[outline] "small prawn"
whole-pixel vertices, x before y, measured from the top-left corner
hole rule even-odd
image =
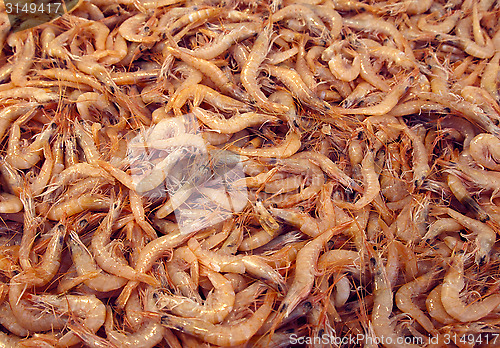
[[[486,316],[496,308],[500,303],[500,294],[495,294],[491,295],[479,301],[469,304],[464,303],[459,294],[465,285],[463,271],[464,273],[464,264],[465,254],[458,252],[452,259],[452,264],[444,278],[441,291],[441,301],[447,313],[460,322],[469,322],[476,321]]]
[[[202,305],[188,298],[173,295],[159,294],[157,302],[160,310],[166,310],[180,316],[190,318],[197,318],[208,322],[214,324],[222,322],[227,315],[232,311],[235,300],[235,293],[231,284],[227,279],[219,273],[207,270],[207,276],[214,286],[214,290],[208,296],[204,304]]]
[[[119,259],[112,254],[109,244],[112,231],[112,226],[118,217],[121,211],[121,203],[119,200],[115,202],[112,202],[109,208],[109,211],[104,221],[94,233],[91,242],[90,248],[98,265],[105,271],[116,276],[133,280],[137,280],[156,285],[157,284],[157,280],[148,275],[138,272],[127,264],[126,265],[122,259]]]
[[[371,151],[368,151],[365,156],[361,164],[364,185],[364,189],[363,196],[354,203],[349,203],[337,201],[335,203],[338,207],[345,208],[355,210],[360,210],[371,202],[372,202],[376,195],[378,195],[380,191],[380,185],[378,175],[375,170],[375,164],[373,155]]]
[[[258,73],[261,65],[267,55],[270,47],[271,37],[271,30],[269,26],[266,26],[257,37],[250,53],[249,54],[245,64],[242,68],[241,74],[240,76],[242,85],[244,86],[246,90],[255,101],[257,105],[270,112],[279,114],[287,112],[289,108],[287,106],[269,101],[268,99],[261,90],[257,82]]]
[[[255,311],[251,317],[237,324],[227,325],[215,325],[199,319],[189,318],[183,318],[170,315],[166,315],[162,316],[161,321],[162,325],[200,338],[212,344],[222,346],[233,346],[245,343],[257,332],[272,311],[272,306],[276,297],[275,293],[268,292],[262,305]]]

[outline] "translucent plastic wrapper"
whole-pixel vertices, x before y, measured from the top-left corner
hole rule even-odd
[[[181,233],[190,233],[216,224],[232,217],[234,213],[242,212],[248,201],[242,159],[238,154],[218,148],[206,143],[198,127],[198,122],[192,114],[165,119],[157,124],[142,131],[130,141],[128,148],[128,156],[133,179],[138,193],[153,199],[167,198],[166,202],[156,215],[165,216],[174,211]]]

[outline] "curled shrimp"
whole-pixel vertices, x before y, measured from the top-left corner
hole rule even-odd
[[[460,297],[460,293],[465,285],[463,277],[465,255],[462,253],[457,253],[452,259],[452,264],[444,278],[441,291],[441,301],[447,313],[457,320],[463,322],[475,321],[484,317],[494,310],[500,303],[500,295],[496,294],[491,295],[479,301],[467,305]]]
[[[431,321],[417,305],[413,304],[412,297],[424,292],[432,283],[434,276],[441,270],[436,270],[425,274],[401,287],[396,294],[395,299],[397,305],[400,310],[412,316],[427,332],[435,334],[437,332]]]
[[[64,245],[64,236],[66,232],[66,227],[62,224],[56,224],[53,235],[41,262],[37,265],[32,267],[31,264],[28,269],[12,278],[9,285],[9,303],[13,313],[20,324],[25,328],[32,332],[49,330],[53,327],[63,328],[64,324],[64,320],[48,313],[43,314],[44,320],[40,321],[35,319],[41,314],[39,310],[33,309],[29,306],[29,302],[25,295],[23,299],[25,289],[29,286],[42,286],[48,283],[55,275],[60,266],[62,249]]]
[[[146,245],[140,252],[135,268],[137,272],[144,273],[150,270],[156,260],[170,253],[172,248],[174,248],[182,244],[190,238],[192,234],[183,234],[178,232],[174,232],[155,239]],[[127,284],[118,297],[117,301],[120,307],[124,308],[133,290],[139,285],[140,281],[138,280],[130,280]]]
[[[160,294],[157,301],[158,305],[161,310],[167,310],[172,313],[179,316],[191,318],[197,318],[208,322],[214,324],[222,322],[227,315],[232,311],[235,299],[235,293],[231,284],[226,278],[219,273],[207,270],[207,275],[214,287],[214,291],[209,294],[205,303],[200,304],[188,298],[172,295]]]
[[[446,213],[460,224],[466,228],[469,229],[476,234],[476,238],[477,250],[475,258],[477,264],[482,264],[488,261],[490,257],[490,253],[496,240],[496,234],[494,230],[486,224],[476,220],[468,217],[450,208],[445,208]]]
[[[56,125],[54,123],[50,124],[44,131],[39,134],[33,142],[25,149],[22,148],[20,139],[21,135],[19,120],[12,125],[8,143],[6,160],[14,167],[18,169],[28,169],[32,167],[40,161],[43,150],[43,145],[48,142],[55,130]]]
[[[500,150],[499,152],[500,139],[493,135],[485,133],[481,133],[474,137],[471,142],[469,146],[469,151],[472,158],[479,164],[489,169],[497,171],[500,170]]]
[[[112,233],[112,226],[120,214],[121,208],[121,201],[110,203],[109,211],[104,221],[94,233],[91,242],[90,249],[98,265],[105,271],[116,276],[134,280],[140,280],[152,284],[156,284],[157,280],[146,274],[141,274],[127,264],[125,264],[123,259],[120,259],[114,256],[110,249],[110,237]]]
[[[157,35],[156,31],[154,27],[155,17],[150,17],[144,13],[139,13],[129,18],[120,25],[118,29],[118,33],[125,39],[132,42],[148,43],[157,41],[156,35]]]
[[[74,265],[78,275],[81,277],[91,273],[99,273],[90,279],[83,281],[86,286],[97,291],[106,292],[121,288],[127,283],[126,278],[123,278],[103,272],[97,265],[90,252],[80,239],[77,233],[71,231],[69,235],[68,243],[70,247]]]
[[[224,346],[232,346],[245,343],[257,332],[272,311],[272,306],[276,296],[273,292],[268,292],[262,305],[254,312],[252,316],[236,325],[215,325],[199,319],[183,318],[170,315],[165,315],[161,317],[161,322],[164,326],[190,334],[203,339],[205,341],[215,345]]]

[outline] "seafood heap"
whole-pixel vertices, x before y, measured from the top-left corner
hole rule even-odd
[[[273,347],[305,346],[316,347],[476,347],[500,344],[500,249],[496,238],[500,227],[500,2],[491,0],[413,1],[300,0],[285,1],[84,0],[69,14],[31,29],[12,33],[5,12],[0,25],[0,131],[1,143],[0,344],[9,347],[199,347],[206,346]]]

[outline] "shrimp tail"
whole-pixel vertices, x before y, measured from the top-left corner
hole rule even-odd
[[[150,275],[143,273],[137,273],[136,277],[133,280],[146,283],[155,287],[159,287],[160,286],[160,282],[154,277]]]

